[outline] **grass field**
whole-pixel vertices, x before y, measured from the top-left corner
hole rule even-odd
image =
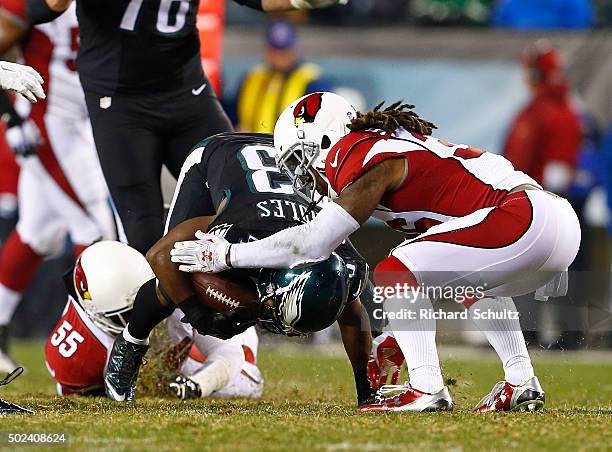
[[[453,380],[451,389],[456,405],[455,411],[450,413],[362,415],[354,411],[352,375],[346,360],[338,353],[317,353],[314,349],[264,347],[260,354],[259,362],[266,381],[264,396],[260,401],[238,400],[202,400],[185,402],[140,396],[135,406],[119,405],[101,398],[56,397],[54,385],[43,365],[41,342],[26,342],[15,345],[15,356],[28,368],[28,373],[1,390],[2,397],[36,411],[36,415],[9,416],[1,419],[2,448],[16,450],[5,442],[8,432],[65,432],[69,441],[66,447],[72,450],[217,450],[221,451],[296,450],[330,451],[429,450],[612,450],[612,361],[609,355],[562,355],[550,353],[535,354],[535,364],[542,384],[547,392],[547,405],[544,412],[535,414],[517,413],[480,415],[470,412],[470,408],[499,380],[501,369],[491,353],[444,353],[443,361],[446,377]],[[33,450],[34,446],[23,446],[23,450]]]

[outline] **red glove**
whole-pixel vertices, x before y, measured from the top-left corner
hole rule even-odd
[[[389,374],[391,377],[390,384],[397,384],[400,375],[401,367],[405,359],[400,347],[391,333],[383,333],[374,339],[372,345],[372,350],[368,364],[368,378],[373,389],[377,389],[386,384]]]

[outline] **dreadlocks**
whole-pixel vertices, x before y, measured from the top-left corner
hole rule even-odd
[[[352,120],[348,127],[352,131],[361,131],[369,129],[380,129],[392,135],[400,126],[410,132],[415,132],[424,135],[431,135],[433,129],[437,128],[434,124],[419,117],[417,113],[411,110],[415,108],[415,105],[405,104],[400,100],[387,107],[383,110],[384,101],[379,104],[372,110],[366,113],[357,112],[357,117]]]

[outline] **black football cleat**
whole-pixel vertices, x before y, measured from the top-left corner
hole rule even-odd
[[[0,398],[0,415],[6,415],[22,413],[27,414],[34,414],[34,412],[13,403],[8,402]]]
[[[132,402],[135,397],[136,384],[139,370],[148,349],[148,345],[138,345],[128,342],[121,333],[115,339],[107,365],[105,370],[104,381],[106,393],[109,398],[118,402]]]
[[[169,384],[170,389],[175,396],[181,400],[194,399],[202,397],[202,392],[200,387],[198,383],[182,375],[178,375],[174,381]]]
[[[34,412],[30,410],[24,408],[20,406],[6,401],[0,398],[0,415],[7,415],[20,413],[29,414],[34,414]],[[4,386],[8,384],[14,380],[23,373],[24,370],[23,367],[17,367],[11,372],[2,380],[0,382],[0,386]]]

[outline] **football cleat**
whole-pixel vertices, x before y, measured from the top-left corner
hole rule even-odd
[[[391,333],[382,333],[372,341],[371,353],[367,368],[368,374],[368,379],[372,388],[377,389],[386,384],[389,376],[391,377],[390,384],[396,385],[400,375],[401,366],[404,362],[404,355],[395,339]]]
[[[34,414],[34,412],[13,403],[0,399],[0,415],[5,415],[22,413],[27,414]]]
[[[416,412],[451,411],[453,408],[453,401],[446,386],[436,393],[428,394],[412,388],[407,381],[404,385],[385,385],[380,388],[378,392],[378,400],[372,404],[368,404],[358,407],[358,412],[399,412],[403,411]],[[391,397],[385,397],[385,394],[401,391],[399,394]]]
[[[198,383],[182,375],[178,375],[174,381],[169,384],[170,389],[176,397],[182,400],[193,399],[202,397],[202,392],[200,387]]]
[[[522,411],[533,412],[542,409],[545,403],[545,394],[539,382],[538,378],[534,376],[521,385],[514,386],[506,381],[500,381],[493,387],[492,391],[481,400],[475,409],[478,412],[503,411]]]
[[[0,415],[6,415],[19,413],[34,414],[34,412],[13,403],[0,399]],[[9,373],[6,376],[3,380],[0,380],[0,386],[4,386],[8,384],[14,380],[24,372],[23,367],[17,367]]]
[[[148,345],[137,345],[127,341],[121,333],[115,339],[107,365],[104,376],[104,381],[106,393],[109,398],[115,401],[122,402],[132,402],[135,396],[136,382],[141,364],[148,349]]]

